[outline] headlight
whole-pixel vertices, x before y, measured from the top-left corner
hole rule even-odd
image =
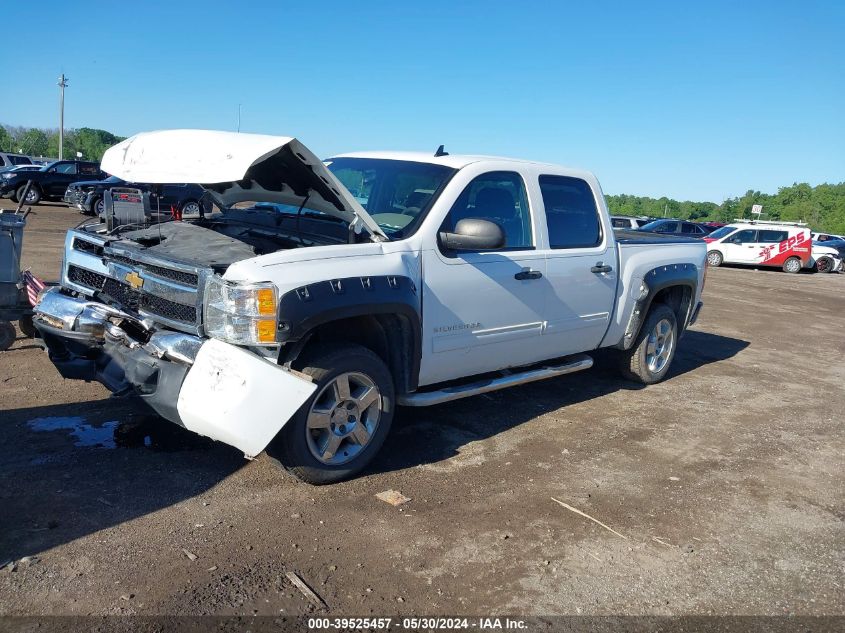
[[[204,308],[204,328],[210,336],[238,345],[276,345],[276,315],[278,291],[273,283],[231,283],[216,274],[208,278],[205,291]]]
[[[15,174],[7,172],[3,172],[5,173],[0,173],[0,177],[4,179],[11,179],[15,177]]]

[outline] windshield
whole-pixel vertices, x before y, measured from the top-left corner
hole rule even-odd
[[[708,238],[720,239],[728,235],[737,230],[737,227],[728,225],[717,229],[709,234]]]
[[[445,166],[418,162],[382,159],[358,158],[336,158],[326,162],[327,166],[391,239],[399,239],[412,234],[456,170]]]

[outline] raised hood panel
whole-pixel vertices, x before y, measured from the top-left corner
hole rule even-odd
[[[223,208],[242,201],[264,201],[296,206],[302,205],[307,195],[307,207],[342,218],[352,224],[357,232],[366,229],[371,235],[386,239],[385,234],[367,212],[314,154],[295,138],[287,137],[201,130],[167,130],[137,134],[108,149],[102,158],[101,169],[128,182],[147,183],[196,183],[206,188]]]

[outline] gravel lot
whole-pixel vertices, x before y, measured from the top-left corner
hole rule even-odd
[[[112,399],[100,385],[62,380],[38,346],[21,338],[0,359],[0,564],[15,560],[0,571],[0,614],[320,614],[286,578],[294,570],[326,601],[328,615],[407,614],[713,614],[820,615],[845,613],[845,537],[843,412],[845,408],[845,275],[789,275],[776,271],[724,268],[709,271],[702,319],[684,338],[668,381],[643,390],[621,380],[603,362],[586,372],[427,409],[402,410],[380,458],[362,478],[321,489],[293,481],[263,457],[249,463],[234,449],[197,438],[135,410],[131,401]],[[59,203],[36,206],[25,234],[24,262],[46,279],[58,277],[64,230],[83,218]],[[375,498],[376,492],[396,488],[413,500],[397,509]],[[596,518],[623,536],[617,535],[552,501],[553,497]]]

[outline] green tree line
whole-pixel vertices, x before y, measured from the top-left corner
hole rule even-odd
[[[0,125],[0,151],[21,153],[38,158],[59,158],[59,129],[37,128],[30,128],[18,126]],[[77,152],[81,152],[83,160],[99,162],[106,149],[124,139],[104,130],[83,127],[74,129],[66,129],[64,134],[63,157],[68,159],[77,157]]]
[[[725,200],[722,204],[706,202],[679,201],[663,197],[659,199],[627,195],[607,195],[606,199],[611,213],[617,215],[664,217],[702,221],[717,221],[727,223],[739,218],[752,219],[752,207],[757,204],[762,205],[763,214],[759,218],[766,220],[800,221],[808,223],[811,228],[837,234],[845,234],[845,182],[835,184],[821,184],[814,187],[806,183],[796,183],[791,186],[780,188],[776,194],[768,194],[750,190],[743,195]]]
[[[796,183],[791,186],[780,188],[776,194],[767,194],[750,190],[743,195],[725,200],[722,204],[706,202],[679,201],[665,197],[653,198],[623,194],[606,196],[611,213],[615,215],[662,217],[708,221],[730,222],[736,218],[751,218],[752,205],[759,204],[763,206],[762,219],[806,222],[814,229],[840,234],[845,233],[845,182],[836,184],[823,184],[813,187],[806,183]],[[19,152],[36,157],[58,158],[58,129],[53,129],[0,125],[0,151]],[[75,158],[80,151],[84,160],[99,161],[107,148],[124,139],[102,129],[82,128],[65,130],[64,158]]]

